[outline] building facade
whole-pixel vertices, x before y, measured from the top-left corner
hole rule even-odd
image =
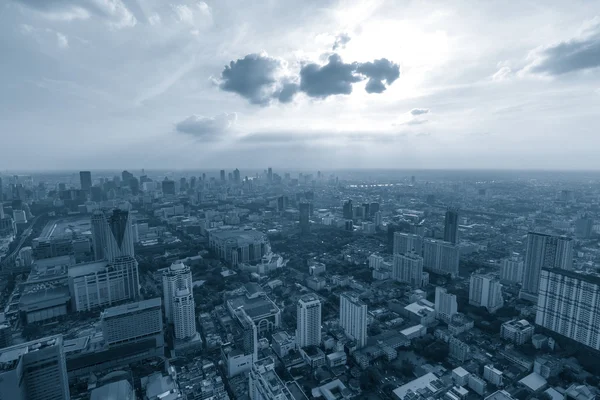
[[[182,262],[175,262],[164,271],[162,276],[163,294],[163,301],[165,309],[165,316],[168,323],[173,323],[173,306],[175,295],[178,290],[188,288],[191,292],[192,288],[192,276],[191,269]]]
[[[423,251],[423,237],[415,234],[402,232],[394,232],[393,241],[393,254],[405,254],[413,252],[417,254],[421,255]]]
[[[459,264],[460,254],[459,249],[456,245],[449,242],[427,239],[423,243],[423,262],[424,268],[432,272],[453,277],[458,276],[459,270]]]
[[[407,253],[405,254],[394,254],[392,270],[392,277],[397,281],[407,283],[414,287],[422,287],[423,271],[423,257],[415,253]]]
[[[161,298],[155,298],[131,303],[105,309],[101,314],[101,321],[104,340],[106,341],[109,346],[117,346],[151,338],[156,338],[159,342],[161,346],[164,342],[163,335],[163,324],[161,304]]]
[[[187,288],[177,289],[173,299],[173,307],[172,311],[173,315],[173,322],[175,330],[175,338],[181,340],[194,337],[196,333],[195,302],[194,301],[193,294],[190,289]]]
[[[340,325],[346,334],[355,341],[358,348],[366,347],[367,339],[367,305],[353,293],[344,293],[340,295]]]
[[[484,307],[491,313],[493,313],[503,306],[503,301],[501,289],[501,285],[498,279],[491,275],[473,274],[470,279],[469,294],[469,304],[480,307]]]
[[[452,316],[458,312],[457,307],[457,300],[455,295],[447,293],[446,289],[441,287],[436,287],[435,296],[435,306],[436,318],[437,318],[447,323],[451,321]]]
[[[314,345],[317,346],[321,343],[321,302],[315,295],[309,294],[308,295],[304,295],[298,300],[297,307],[297,318],[296,341],[298,348],[301,348]]]

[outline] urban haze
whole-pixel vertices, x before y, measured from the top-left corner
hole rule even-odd
[[[6,0],[0,3],[0,356],[0,400],[600,400],[600,238],[600,1],[267,0],[247,3],[237,0]]]

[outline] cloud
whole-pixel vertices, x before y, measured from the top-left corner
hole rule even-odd
[[[430,112],[431,111],[427,108],[415,108],[410,111],[410,113],[414,116],[416,116],[426,114]]]
[[[593,69],[600,67],[600,20],[597,16],[581,33],[578,37],[552,45],[536,49],[531,53],[529,57],[531,61],[523,70],[526,72],[543,75],[556,76],[584,70]]]
[[[278,76],[283,66],[283,62],[275,58],[270,57],[265,54],[250,54],[241,59],[231,61],[229,65],[225,67],[221,74],[221,78],[219,86],[222,90],[236,93],[247,99],[253,104],[265,105],[269,103],[271,99],[277,91]],[[286,95],[283,99],[287,99],[290,95]]]
[[[56,33],[57,39],[57,43],[59,48],[65,49],[69,47],[69,44],[67,36],[61,33],[57,32]]]
[[[313,63],[304,66],[300,72],[300,90],[304,92],[311,97],[325,98],[331,95],[344,94],[348,94],[352,93],[352,84],[363,80],[362,76],[356,74],[358,63],[347,64],[342,61],[340,55],[334,54],[328,58],[328,63],[322,66]]]
[[[118,28],[122,28],[135,26],[137,22],[136,18],[121,0],[12,0],[40,13],[44,16],[49,19],[63,20],[67,21],[79,19],[87,19],[94,15],[107,21],[111,27]]]
[[[492,76],[492,80],[497,82],[506,80],[510,77],[512,73],[512,69],[507,66],[503,66]]]
[[[201,1],[193,5],[181,4],[171,6],[173,10],[177,21],[194,27],[202,26],[206,27],[212,24],[212,12],[210,8],[206,3]]]
[[[384,58],[372,62],[368,62],[360,64],[357,69],[357,72],[366,76],[369,78],[366,87],[366,91],[369,93],[381,93],[386,90],[387,86],[391,85],[400,75],[400,70],[399,65],[395,64]]]
[[[368,79],[365,89],[369,93],[381,93],[399,77],[400,73],[399,66],[385,58],[365,63],[344,63],[339,55],[334,53],[329,56],[326,64],[309,63],[302,66],[297,77],[286,71],[287,66],[285,62],[279,59],[271,57],[264,54],[250,54],[241,59],[232,62],[222,71],[220,79],[215,82],[222,90],[236,93],[249,100],[252,104],[267,105],[274,99],[282,103],[290,103],[298,92],[302,92],[312,98],[324,98],[334,95],[348,95],[352,93],[353,84]]]
[[[216,139],[223,134],[233,128],[237,120],[237,113],[223,113],[212,117],[208,117],[197,115],[193,115],[176,124],[175,127],[178,132],[195,136],[204,139]]]
[[[333,52],[334,51],[345,48],[345,46],[351,39],[351,37],[346,33],[341,33],[335,37],[335,41],[332,47]]]

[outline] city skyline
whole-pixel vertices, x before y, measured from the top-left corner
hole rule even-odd
[[[598,169],[594,149],[599,143],[594,131],[600,98],[597,52],[600,40],[600,4],[529,1],[516,7],[494,1],[473,7],[465,2],[322,1],[273,3],[251,6],[231,0],[222,2],[181,0],[169,5],[156,1],[115,0],[112,4],[90,1],[35,2],[28,0],[11,0],[2,7],[0,31],[6,39],[0,46],[8,61],[3,66],[0,81],[6,89],[0,96],[0,130],[8,134],[0,169],[101,169],[127,160],[127,167],[202,168],[224,164],[256,167],[264,162],[256,155],[267,151],[273,167],[301,167],[321,164],[333,168],[387,168]],[[37,157],[24,157],[23,151],[33,152]]]

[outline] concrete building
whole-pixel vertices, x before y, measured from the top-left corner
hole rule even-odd
[[[178,290],[187,289],[192,290],[192,276],[191,269],[182,262],[174,263],[165,270],[162,275],[163,297],[163,302],[165,309],[165,315],[168,323],[173,323],[174,318],[173,315],[173,306],[176,293]]]
[[[491,275],[473,274],[470,279],[469,294],[469,304],[480,307],[484,307],[491,313],[493,313],[503,306],[503,301],[501,289],[501,285],[498,279]]]
[[[398,232],[394,232],[393,241],[393,254],[405,254],[413,252],[418,254],[422,254],[423,248],[423,237],[415,234],[410,233]]]
[[[542,269],[541,274],[535,324],[597,350],[600,350],[600,334],[598,330],[600,323],[600,277],[596,275],[578,273],[566,270],[554,269]]]
[[[92,236],[92,240],[94,251],[95,260],[105,260],[112,262],[117,258],[128,256],[134,257],[134,234],[132,226],[132,217],[129,211],[118,209],[112,210],[95,210],[91,218]]]
[[[410,252],[412,253],[400,254],[394,254],[392,270],[392,277],[397,281],[407,283],[414,287],[421,287],[423,276],[423,257],[422,257],[416,253]]]
[[[310,210],[311,204],[307,202],[301,202],[299,205],[299,221],[300,229],[302,234],[308,234],[310,231],[310,222],[309,218],[310,214]]]
[[[452,372],[452,379],[455,385],[458,386],[466,386],[468,383],[468,379],[470,375],[470,373],[463,368],[461,367],[456,367]]]
[[[247,294],[226,300],[226,305],[229,312],[232,317],[236,317],[236,310],[243,308],[246,314],[250,317],[257,327],[259,336],[261,337],[281,326],[281,310],[262,292],[245,292]],[[248,283],[246,286],[251,287]]]
[[[449,340],[449,350],[450,348],[449,356],[461,362],[465,362],[466,360],[470,358],[470,350],[469,345],[456,338],[452,337]]]
[[[522,283],[523,281],[524,262],[522,258],[518,253],[514,253],[511,257],[503,260],[502,263],[500,276],[500,280],[512,283]]]
[[[261,232],[251,230],[245,231],[233,230],[213,231],[209,230],[209,246],[220,258],[234,266],[242,263],[257,262],[271,250],[266,235]]]
[[[572,239],[565,237],[553,236],[539,233],[529,232],[527,238],[527,247],[524,265],[523,285],[520,294],[521,298],[535,302],[537,299],[538,290],[540,282],[540,273],[543,268],[555,268],[567,270],[572,270],[573,247],[573,243]]]
[[[445,215],[444,234],[444,241],[456,244],[458,243],[458,210],[448,210]]]
[[[163,324],[161,304],[161,298],[152,298],[154,299],[143,300],[138,302],[121,305],[105,309],[100,316],[102,327],[103,337],[109,347],[122,345],[152,338],[156,339],[160,346],[164,345],[163,332]]]
[[[302,296],[298,301],[297,306],[297,318],[296,341],[298,348],[301,348],[313,345],[318,346],[321,341],[321,303],[317,296],[310,294]]]
[[[495,368],[494,367],[493,365],[485,365],[484,368],[483,376],[485,380],[492,384],[496,386],[501,386],[503,381],[503,373]]]
[[[92,182],[91,173],[90,171],[80,171],[80,188],[85,191],[89,191],[90,190],[92,186]]]
[[[348,292],[340,295],[340,325],[346,334],[348,336],[356,341],[357,348],[361,348],[365,346],[367,342],[367,306],[356,294]]]
[[[176,339],[180,340],[192,338],[197,334],[196,328],[195,307],[195,303],[192,291],[188,288],[182,288],[177,290],[173,298],[172,308],[174,329]]]
[[[251,400],[295,400],[295,398],[284,383],[275,372],[275,363],[273,359],[267,357],[257,361],[251,368],[249,376],[249,396]]]
[[[0,349],[0,398],[13,400],[66,400],[70,398],[62,335],[57,335]]]
[[[534,333],[534,327],[528,321],[523,319],[519,320],[513,319],[515,320],[508,321],[502,324],[501,329],[501,337],[510,341],[518,345],[521,345],[529,341],[532,337]]]
[[[371,254],[369,257],[369,268],[377,270],[382,267],[384,262],[384,258],[381,256],[377,254]]]
[[[290,336],[286,331],[282,331],[276,333],[272,335],[272,341],[271,345],[274,351],[278,357],[283,358],[287,356],[291,350],[295,350],[296,346],[296,342],[294,337]]]
[[[457,303],[456,296],[452,294],[447,293],[446,289],[441,287],[436,287],[435,296],[435,306],[436,318],[441,320],[447,323],[449,323],[453,315],[458,312],[457,307]]]
[[[473,390],[473,391],[481,396],[483,396],[485,393],[487,389],[487,384],[484,380],[479,377],[475,375],[471,374],[468,379],[468,384],[469,388]]]
[[[454,277],[458,276],[459,270],[459,264],[460,252],[458,246],[449,242],[440,241],[431,239],[425,239],[423,243],[423,264],[425,269],[438,274],[447,275]]]

